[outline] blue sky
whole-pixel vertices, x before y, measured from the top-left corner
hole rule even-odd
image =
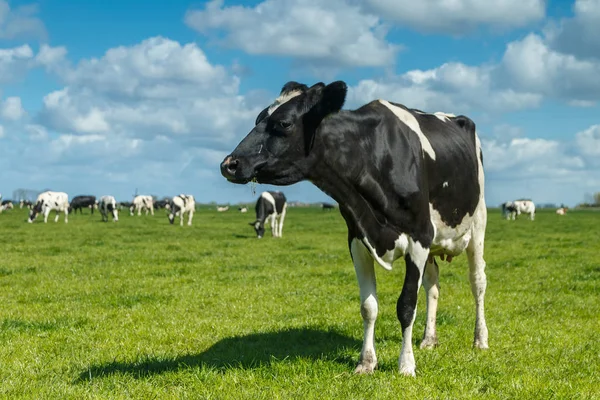
[[[249,186],[230,185],[219,174],[218,163],[249,131],[257,114],[275,98],[284,82],[294,80],[310,84],[342,79],[350,86],[345,108],[354,108],[379,97],[420,109],[469,115],[476,123],[482,140],[486,173],[486,197],[489,205],[526,196],[537,202],[574,205],[600,189],[600,34],[600,0],[553,1],[533,0],[420,0],[277,0],[186,2],[94,0],[80,1],[0,1],[0,191],[7,199],[16,188],[61,190],[71,194],[112,194],[120,200],[129,200],[134,192],[167,196],[188,192],[202,202],[248,202],[256,197]],[[282,189],[291,200],[323,201],[329,198],[307,182]],[[257,192],[270,187],[258,185]]]

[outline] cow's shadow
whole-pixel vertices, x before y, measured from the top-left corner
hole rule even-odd
[[[172,358],[143,356],[137,361],[129,362],[114,361],[90,367],[81,372],[75,383],[85,382],[100,377],[118,374],[125,374],[137,379],[147,378],[157,374],[200,367],[207,367],[222,372],[234,369],[248,370],[270,365],[275,362],[299,358],[317,360],[327,360],[347,365],[349,369],[357,362],[346,354],[357,354],[360,350],[360,341],[333,331],[327,331],[308,328],[300,328],[274,332],[253,334],[222,339],[202,353],[180,355]]]

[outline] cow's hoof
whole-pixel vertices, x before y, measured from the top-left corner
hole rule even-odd
[[[420,345],[420,348],[423,349],[432,349],[438,345],[438,342],[437,337],[433,336],[435,337],[430,337],[424,338]]]
[[[414,377],[416,376],[415,369],[415,367],[400,367],[399,373],[403,375],[403,376]]]
[[[358,364],[354,371],[355,374],[373,374],[375,369],[377,365],[376,364],[372,365],[369,365],[361,363],[359,364]]]
[[[489,349],[489,347],[487,341],[488,340],[475,340],[473,344],[473,347],[485,350]]]

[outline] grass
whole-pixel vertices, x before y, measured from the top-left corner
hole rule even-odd
[[[449,264],[441,262],[438,326],[439,346],[433,350],[417,349],[424,326],[424,291],[420,291],[415,343],[417,378],[402,377],[396,370],[401,334],[394,307],[403,282],[404,267],[400,259],[391,273],[377,267],[380,313],[375,333],[380,368],[371,376],[352,375],[361,347],[362,331],[357,284],[347,248],[345,223],[337,211],[289,208],[283,238],[257,240],[250,225],[253,215],[232,211],[221,213],[203,208],[195,215],[193,227],[170,225],[161,211],[154,217],[131,217],[123,213],[118,223],[100,223],[100,215],[71,216],[69,222],[25,224],[26,210],[15,210],[0,214],[0,397],[47,399],[138,399],[156,398],[257,399],[322,398],[326,399],[401,398],[434,399],[480,398],[505,399],[600,399],[600,212],[571,212],[563,218],[551,212],[539,212],[535,220],[502,221],[497,210],[490,211],[486,248],[488,287],[486,307],[491,349],[479,352],[471,347],[474,324],[474,310],[464,254]]]

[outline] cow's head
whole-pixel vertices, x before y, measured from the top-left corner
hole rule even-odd
[[[261,221],[257,219],[256,221],[252,222],[249,223],[249,225],[253,226],[259,240],[261,238],[264,236],[265,230],[264,224],[260,222]]]
[[[38,214],[42,212],[43,200],[38,202],[31,208],[30,212],[28,222],[31,223],[35,220]]]
[[[244,184],[254,179],[261,183],[280,185],[290,185],[306,178],[306,173],[310,168],[310,155],[316,131],[324,118],[328,115],[339,111],[344,104],[347,88],[345,82],[337,81],[326,86],[320,82],[309,88],[305,85],[289,81],[283,88],[279,97],[274,103],[263,110],[257,117],[254,129],[243,139],[231,154],[227,156],[221,164],[221,174],[233,183]]]
[[[168,208],[167,209],[169,210],[168,217],[170,224],[173,224],[177,213],[179,211],[179,207],[173,202],[171,201]]]

